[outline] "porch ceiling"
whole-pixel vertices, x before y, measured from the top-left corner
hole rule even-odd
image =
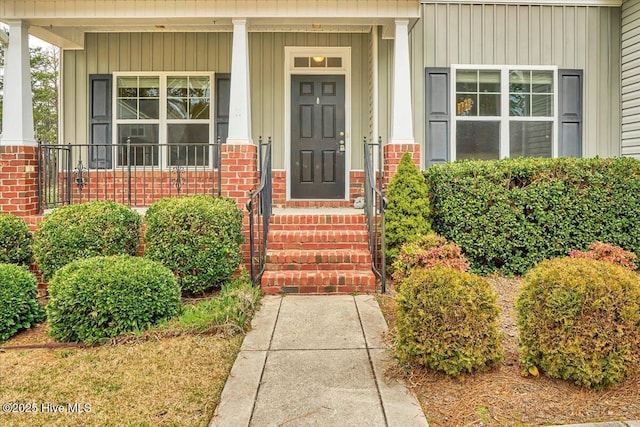
[[[254,32],[368,32],[373,25],[392,26],[396,18],[416,20],[420,17],[420,0],[183,0],[72,0],[0,0],[0,20],[6,22],[14,20],[26,20],[31,26],[30,33],[46,41],[68,49],[83,49],[84,32],[149,32],[156,31],[183,32],[231,32],[233,18],[247,19],[248,30]]]

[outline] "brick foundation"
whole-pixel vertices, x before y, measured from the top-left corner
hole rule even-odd
[[[286,170],[276,170],[272,172],[273,190],[273,206],[278,207],[303,208],[320,207],[332,207],[337,208],[352,207],[356,198],[364,195],[364,171],[360,170],[350,170],[349,200],[324,200],[320,201],[310,200],[286,200]]]
[[[384,175],[384,185],[387,186],[393,176],[396,172],[401,159],[405,152],[410,152],[414,162],[419,168],[420,164],[420,144],[388,144],[383,147],[384,163],[383,171]]]
[[[22,217],[34,215],[38,215],[38,192],[37,147],[33,146],[0,146],[0,210]]]
[[[259,175],[257,171],[257,145],[237,145],[223,144],[221,147],[221,187],[222,191],[221,195],[235,200],[239,209],[244,213],[243,222],[243,233],[245,237],[245,243],[242,247],[244,265],[249,269],[250,263],[249,234],[249,216],[246,208],[246,204],[249,198],[249,194],[257,188],[259,183]]]

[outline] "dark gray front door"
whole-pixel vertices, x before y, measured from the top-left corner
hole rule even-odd
[[[291,92],[292,96],[291,105],[291,198],[296,199],[345,199],[345,79],[343,75],[293,75]]]

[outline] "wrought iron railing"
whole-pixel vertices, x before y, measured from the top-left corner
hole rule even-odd
[[[371,264],[372,270],[380,281],[382,294],[386,292],[386,268],[385,245],[385,212],[386,202],[383,191],[382,154],[382,139],[379,137],[377,142],[368,142],[365,136],[364,142],[365,176],[365,189],[364,193],[365,201],[365,212],[368,231],[368,239],[372,262]]]
[[[272,141],[270,136],[265,144],[260,136],[258,147],[259,167],[260,179],[258,188],[250,193],[246,206],[249,213],[250,259],[250,272],[252,281],[254,285],[258,285],[266,266],[267,247],[269,227],[269,223],[272,212]]]
[[[164,197],[194,194],[210,194],[219,197],[221,193],[220,141],[206,144],[162,144],[134,143],[129,137],[123,144],[65,144],[57,145],[40,143],[38,147],[39,205],[40,212],[63,205],[98,200],[110,200],[136,207],[147,206]]]

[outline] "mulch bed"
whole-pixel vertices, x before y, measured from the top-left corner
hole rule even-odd
[[[515,306],[515,301],[519,291],[520,280],[492,276],[490,283],[498,294],[501,311],[501,328],[504,335],[503,346],[505,357],[499,365],[490,371],[454,378],[420,367],[396,367],[388,374],[401,378],[417,396],[431,427],[542,425],[640,419],[640,378],[631,379],[619,386],[598,392],[576,386],[572,383],[548,378],[543,375],[538,377],[522,376],[523,365],[519,364],[518,339]],[[378,299],[391,330],[395,322],[395,304],[392,291]]]

